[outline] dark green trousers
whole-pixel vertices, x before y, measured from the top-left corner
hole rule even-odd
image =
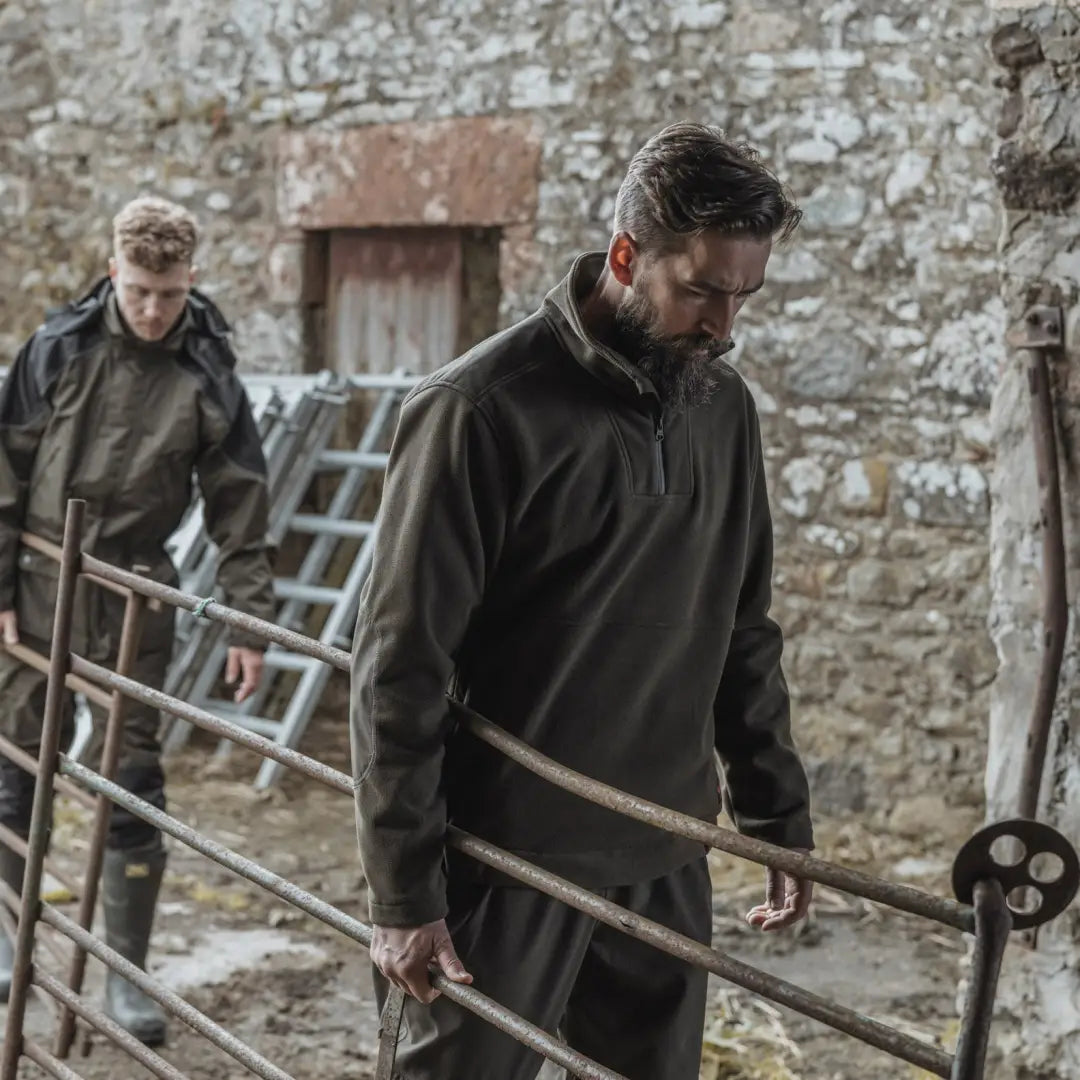
[[[457,951],[474,980],[473,986],[547,1031],[559,1033],[571,1047],[632,1080],[698,1080],[707,989],[706,973],[637,941],[533,890],[462,880],[450,872],[448,925]],[[443,996],[426,1007],[410,997],[406,1002],[395,1076],[403,1080],[534,1080],[544,1059]],[[654,881],[602,890],[603,897],[704,943],[711,941],[711,885],[705,858]],[[387,984],[376,971],[376,988],[380,1011],[385,1000]]]
[[[116,777],[118,784],[159,808],[165,809],[164,781],[159,738],[160,714],[157,709],[129,699],[124,722],[123,739]],[[0,733],[36,758],[41,745],[47,677],[0,649]],[[0,754],[0,821],[25,837],[30,821],[35,779]],[[160,838],[156,828],[122,808],[114,806],[110,818],[108,847],[124,849],[143,847]],[[162,687],[170,658],[169,650],[138,653],[129,676],[151,687]],[[83,761],[93,769],[99,768],[108,711],[91,702],[94,727]],[[66,751],[74,731],[73,694],[64,695],[60,747]],[[49,643],[24,635],[23,644],[46,656],[50,650]],[[114,668],[114,658],[108,658],[104,666]]]

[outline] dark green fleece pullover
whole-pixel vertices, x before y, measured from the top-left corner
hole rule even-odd
[[[417,926],[445,914],[444,836],[448,821],[591,888],[661,877],[701,855],[702,846],[627,819],[560,790],[499,755],[457,725],[447,692],[549,756],[590,776],[696,817],[714,821],[719,808],[717,754],[725,800],[741,832],[786,846],[812,847],[807,779],[790,737],[788,693],[781,670],[782,633],[769,617],[772,538],[758,423],[751,394],[730,368],[709,403],[667,416],[651,384],[631,362],[599,344],[583,327],[579,306],[603,267],[603,256],[587,255],[536,313],[429,377],[406,399],[393,444],[371,577],[362,598],[353,652],[351,726],[360,848],[375,924]]]

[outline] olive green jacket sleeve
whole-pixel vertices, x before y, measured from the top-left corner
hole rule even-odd
[[[754,466],[752,482],[749,538],[742,585],[730,646],[714,708],[715,744],[723,771],[723,805],[742,834],[787,847],[809,849],[814,847],[807,776],[792,739],[790,721],[790,699],[781,664],[783,637],[779,626],[769,617],[773,560],[773,536],[758,425],[751,406]]]
[[[26,498],[39,442],[48,422],[51,411],[49,400],[51,382],[54,378],[46,344],[38,333],[34,335],[19,352],[0,389],[0,610],[11,610],[14,605],[19,537],[23,528]]]
[[[200,452],[195,465],[204,502],[204,516],[207,529],[219,552],[217,578],[227,605],[270,622],[275,619],[271,554],[273,549],[268,534],[268,497],[266,467],[259,435],[246,395],[240,391],[230,415],[216,406],[209,406],[211,417],[207,425],[212,435]],[[229,645],[265,649],[265,641],[230,627]]]
[[[372,922],[384,926],[415,927],[446,916],[443,858],[447,815],[442,771],[445,745],[451,725],[446,696],[457,654],[492,573],[504,533],[507,498],[496,431],[483,411],[457,388],[433,382],[416,391],[404,404],[390,457],[371,574],[362,597],[352,655],[351,733],[359,848],[370,892]]]

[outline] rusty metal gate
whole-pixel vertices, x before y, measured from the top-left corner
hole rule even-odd
[[[90,934],[110,808],[115,804],[363,946],[370,946],[371,929],[360,921],[131,794],[113,782],[122,737],[125,702],[132,699],[160,709],[314,779],[347,797],[353,792],[350,776],[126,676],[137,649],[142,613],[148,606],[166,604],[215,622],[239,628],[340,670],[348,670],[347,652],[105,563],[81,552],[83,503],[69,502],[62,550],[25,535],[24,541],[53,554],[60,562],[59,589],[49,658],[15,645],[13,653],[49,675],[40,757],[35,761],[4,740],[0,751],[37,776],[28,842],[4,831],[0,840],[26,855],[22,900],[8,889],[3,899],[18,912],[12,984],[0,1068],[0,1080],[14,1080],[21,1056],[61,1080],[79,1079],[66,1062],[79,1021],[110,1039],[162,1080],[183,1080],[185,1074],[140,1043],[80,996],[87,955],[96,957],[256,1075],[273,1080],[291,1080],[287,1073]],[[1040,925],[1063,912],[1080,885],[1080,861],[1070,844],[1051,827],[1024,818],[1001,822],[977,832],[959,852],[952,877],[957,899],[937,896],[765,843],[664,808],[602,784],[557,764],[470,710],[458,706],[463,727],[525,768],[587,800],[705,845],[818,882],[974,936],[974,959],[957,1050],[951,1054],[645,919],[452,826],[447,844],[633,937],[947,1080],[982,1079],[999,971],[1009,932]],[[54,789],[95,808],[95,825],[75,920],[40,898]],[[124,629],[115,672],[69,652],[74,589],[80,574],[127,596]],[[577,1076],[591,1080],[626,1080],[470,986],[456,984],[433,972],[432,983],[445,995]],[[110,709],[100,774],[59,753],[61,707],[65,688],[79,690]],[[382,1017],[376,1078],[392,1080],[401,1016],[402,994],[393,992]],[[26,1037],[23,1030],[28,994],[33,991],[57,1013],[56,1037],[51,1050]],[[44,927],[72,943],[65,980],[50,974],[35,955],[35,944],[57,951]],[[1003,836],[1024,849],[1020,861],[1000,862],[990,847]],[[1053,880],[1033,868],[1034,859],[1056,855],[1059,871]],[[1037,903],[1014,909],[1007,900],[1018,889]]]

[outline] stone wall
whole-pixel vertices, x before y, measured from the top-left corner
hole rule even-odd
[[[1080,16],[1067,6],[1013,2],[1011,10],[1000,10],[992,39],[993,54],[1000,67],[999,138],[993,161],[1006,213],[1002,237],[1002,294],[1010,320],[1019,321],[1029,304],[1044,303],[1075,309],[1080,302],[1080,224],[1076,204],[1080,181]],[[994,393],[992,427],[997,456],[992,476],[991,629],[1002,663],[992,696],[987,788],[988,815],[994,819],[1015,814],[1024,741],[1034,693],[1042,640],[1040,610],[1042,542],[1038,491],[1032,446],[1030,399],[1022,351],[1010,356]],[[1080,908],[1076,907],[1039,932],[1037,952],[1018,947],[1006,959],[1000,1001],[1019,1020],[1010,1033],[1003,1028],[1004,1080],[1063,1080],[1080,1075]],[[1073,604],[1039,813],[1076,843],[1080,834],[1080,643]],[[1080,354],[1079,319],[1066,352],[1050,360],[1058,418],[1058,442],[1070,600],[1080,577],[1080,392],[1075,373]]]
[[[674,118],[708,119],[759,145],[806,205],[806,224],[794,246],[774,258],[769,289],[742,316],[736,362],[751,380],[763,414],[778,539],[777,612],[790,637],[789,674],[821,808],[872,813],[872,822],[924,840],[947,826],[947,809],[979,805],[988,690],[997,662],[987,634],[988,397],[1003,356],[995,253],[998,207],[989,168],[994,102],[983,0],[914,5],[902,0],[724,0],[695,3],[688,0],[452,0],[360,5],[342,0],[8,0],[0,9],[0,221],[0,345],[8,356],[47,306],[85,285],[104,263],[109,215],[128,197],[151,188],[189,203],[205,221],[204,281],[235,319],[245,366],[293,370],[302,364],[302,314],[275,285],[281,246],[297,239],[281,216],[282,134],[491,116],[526,121],[540,140],[534,221],[507,226],[501,311],[505,322],[532,309],[579,249],[605,245],[615,191],[630,154],[647,135]]]

